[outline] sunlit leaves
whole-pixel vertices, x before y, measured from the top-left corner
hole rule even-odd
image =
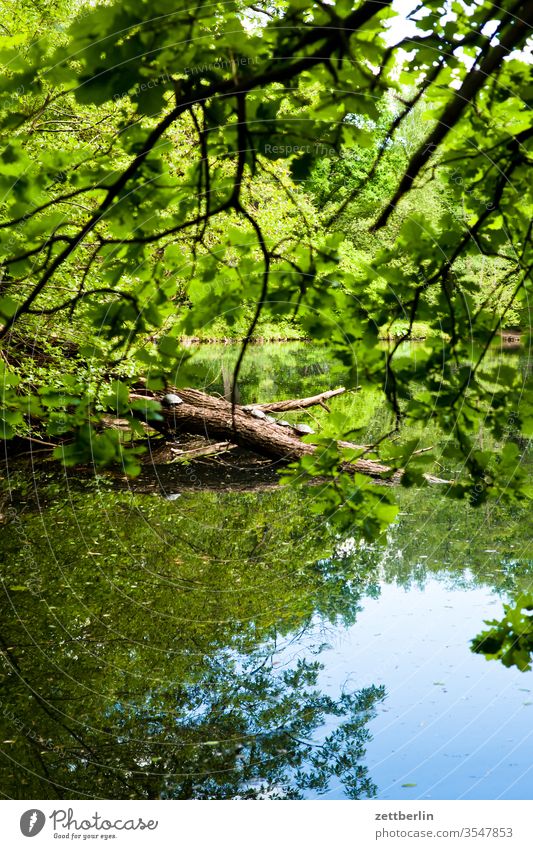
[[[107,466],[114,464],[121,466],[126,474],[135,475],[140,471],[139,455],[145,452],[144,446],[124,446],[121,434],[117,430],[109,429],[99,433],[89,424],[84,424],[74,434],[73,440],[59,445],[53,454],[67,466],[74,466],[79,465],[92,467]]]

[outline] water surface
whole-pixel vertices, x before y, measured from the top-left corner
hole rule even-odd
[[[473,509],[445,498],[440,490],[399,490],[400,516],[383,545],[364,545],[356,532],[343,534],[312,512],[317,488],[236,491],[178,486],[171,469],[149,489],[104,476],[65,474],[36,461],[33,466],[5,469],[2,538],[3,550],[0,643],[2,658],[0,793],[16,798],[531,798],[533,674],[506,668],[470,651],[470,640],[482,629],[484,620],[501,616],[503,602],[533,585],[528,517],[524,512],[495,505]],[[242,400],[311,394],[342,382],[337,366],[323,363],[319,351],[297,345],[266,360],[261,348],[243,371]],[[343,402],[365,420],[369,434],[385,413],[371,394],[358,393]],[[224,391],[224,356],[204,349],[212,385]]]

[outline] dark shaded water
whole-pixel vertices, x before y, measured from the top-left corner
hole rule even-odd
[[[117,489],[108,478],[79,480],[42,468],[9,470],[3,509],[1,648],[2,658],[0,792],[12,798],[502,798],[531,798],[533,752],[533,677],[471,653],[469,644],[487,618],[500,617],[504,600],[533,586],[533,575],[527,515],[496,506],[474,510],[445,498],[439,491],[398,491],[402,513],[384,545],[367,546],[351,535],[343,537],[311,512],[315,493],[280,489],[261,492],[189,491],[172,486],[172,476],[152,493]],[[306,346],[268,352],[259,348],[244,373],[240,392],[246,400],[304,395],[341,382],[340,375],[323,365],[317,352]],[[343,402],[372,428],[383,414],[372,396],[359,394]],[[205,348],[206,368],[213,370],[219,354]],[[212,386],[223,388],[224,376],[211,371]]]

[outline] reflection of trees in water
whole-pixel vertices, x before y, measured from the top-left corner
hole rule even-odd
[[[15,798],[236,798],[295,798],[324,791],[334,775],[351,797],[373,796],[375,789],[362,763],[372,709],[385,693],[372,685],[356,693],[326,694],[316,684],[321,667],[319,661],[293,657],[303,636],[312,644],[316,622],[353,622],[361,594],[371,577],[370,563],[362,568],[349,558],[327,559],[335,544],[333,532],[308,519],[295,493],[218,499],[205,495],[188,498],[179,509],[155,499],[136,499],[104,493],[75,499],[73,515],[60,499],[43,518],[49,527],[61,513],[62,534],[52,540],[53,554],[48,550],[40,516],[24,518],[24,534],[33,556],[33,578],[28,590],[28,560],[20,550],[20,529],[5,528],[8,559],[3,606],[4,691],[0,711],[4,738],[0,789]],[[280,496],[285,509],[280,521]]]
[[[389,530],[389,541],[379,560],[379,575],[387,584],[394,581],[406,587],[414,583],[422,586],[429,577],[446,580],[456,588],[468,589],[476,586],[488,586],[501,593],[533,590],[533,563],[527,511],[515,506],[506,507],[490,503],[476,507],[444,498],[437,492],[427,489],[422,499],[417,491],[399,491],[400,512],[398,522]]]
[[[289,669],[275,670],[275,655],[252,655],[243,663],[228,652],[206,660],[193,682],[167,680],[144,692],[116,691],[116,701],[99,714],[97,699],[88,712],[85,701],[67,675],[33,665],[30,675],[20,678],[20,662],[11,650],[8,659],[16,673],[5,689],[2,725],[15,740],[4,745],[4,791],[17,798],[72,798],[88,796],[103,798],[300,798],[305,791],[324,792],[335,775],[351,798],[372,797],[376,789],[361,762],[369,736],[366,726],[375,705],[384,695],[383,689],[371,686],[356,693],[344,693],[336,699],[322,693],[315,684],[322,665],[301,659]],[[325,723],[335,725],[330,733],[319,735]]]
[[[175,798],[290,798],[323,791],[334,776],[352,797],[372,796],[375,788],[363,765],[368,720],[384,691],[371,685],[356,693],[326,694],[317,685],[320,663],[312,656],[330,629],[354,623],[363,597],[378,594],[378,579],[409,585],[434,574],[465,588],[478,583],[513,592],[529,585],[531,569],[522,558],[528,524],[511,510],[465,509],[427,490],[423,501],[415,491],[400,492],[402,514],[385,548],[338,540],[333,529],[315,518],[303,493],[284,490],[260,494],[191,493],[172,503],[158,499],[89,489],[65,501],[62,485],[42,490],[48,506],[43,516],[27,514],[3,528],[5,560],[2,611],[3,684],[0,707],[2,749],[0,790],[14,798]],[[47,541],[45,527],[54,528],[54,536]]]
[[[300,397],[304,394],[312,394],[345,383],[347,379],[346,368],[341,362],[328,361],[323,350],[307,344],[296,343],[268,344],[251,347],[241,369],[238,384],[244,402],[266,401],[284,397]],[[239,345],[210,345],[199,347],[194,354],[195,362],[205,375],[205,381],[211,390],[226,396],[239,350]]]

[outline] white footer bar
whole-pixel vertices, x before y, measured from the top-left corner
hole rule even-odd
[[[7,847],[89,846],[138,847],[213,849],[226,846],[232,849],[327,849],[335,844],[342,849],[397,848],[426,849],[493,847],[500,849],[533,849],[532,825],[533,803],[529,801],[445,801],[425,802],[367,801],[55,801],[0,801],[2,830],[1,845]]]

